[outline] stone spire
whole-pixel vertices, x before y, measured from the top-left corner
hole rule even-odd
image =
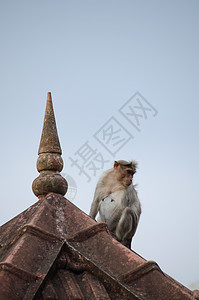
[[[65,195],[68,187],[67,181],[61,176],[59,172],[63,169],[63,161],[61,155],[62,153],[58,136],[52,102],[51,93],[48,91],[46,108],[43,127],[41,139],[38,154],[39,156],[37,162],[37,169],[40,174],[33,182],[32,187],[34,193],[40,200],[44,198],[47,194],[52,192],[58,194]]]

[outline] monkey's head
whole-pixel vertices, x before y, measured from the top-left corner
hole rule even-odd
[[[133,176],[136,173],[137,163],[136,161],[132,161],[128,162],[123,160],[119,160],[114,162],[114,168],[116,172],[116,174],[117,180],[125,186],[127,187],[128,186],[132,184]]]

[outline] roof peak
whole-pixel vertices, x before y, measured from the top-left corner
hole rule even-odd
[[[64,196],[67,190],[68,185],[66,180],[60,174],[63,168],[63,161],[61,156],[62,152],[57,131],[56,124],[53,107],[51,94],[52,93],[48,92],[43,127],[40,144],[38,152],[37,169],[40,174],[33,182],[32,187],[34,193],[39,199],[43,199],[47,194],[53,192]]]

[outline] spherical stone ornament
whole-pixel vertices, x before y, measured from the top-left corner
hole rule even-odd
[[[32,187],[34,194],[40,199],[44,198],[46,195],[52,192],[55,193],[60,194],[64,196],[66,193],[68,188],[68,184],[66,180],[58,173],[41,173],[33,182]]]

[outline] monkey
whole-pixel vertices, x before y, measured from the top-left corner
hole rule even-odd
[[[90,210],[89,216],[94,219],[99,212],[98,222],[105,222],[107,225],[114,238],[120,242],[128,248],[132,247],[131,246],[131,241],[136,231],[140,217],[141,213],[141,206],[135,187],[132,183],[134,174],[136,173],[137,163],[136,161],[132,161],[128,162],[123,160],[119,160],[114,162],[114,167],[104,172],[97,183],[92,204]]]

